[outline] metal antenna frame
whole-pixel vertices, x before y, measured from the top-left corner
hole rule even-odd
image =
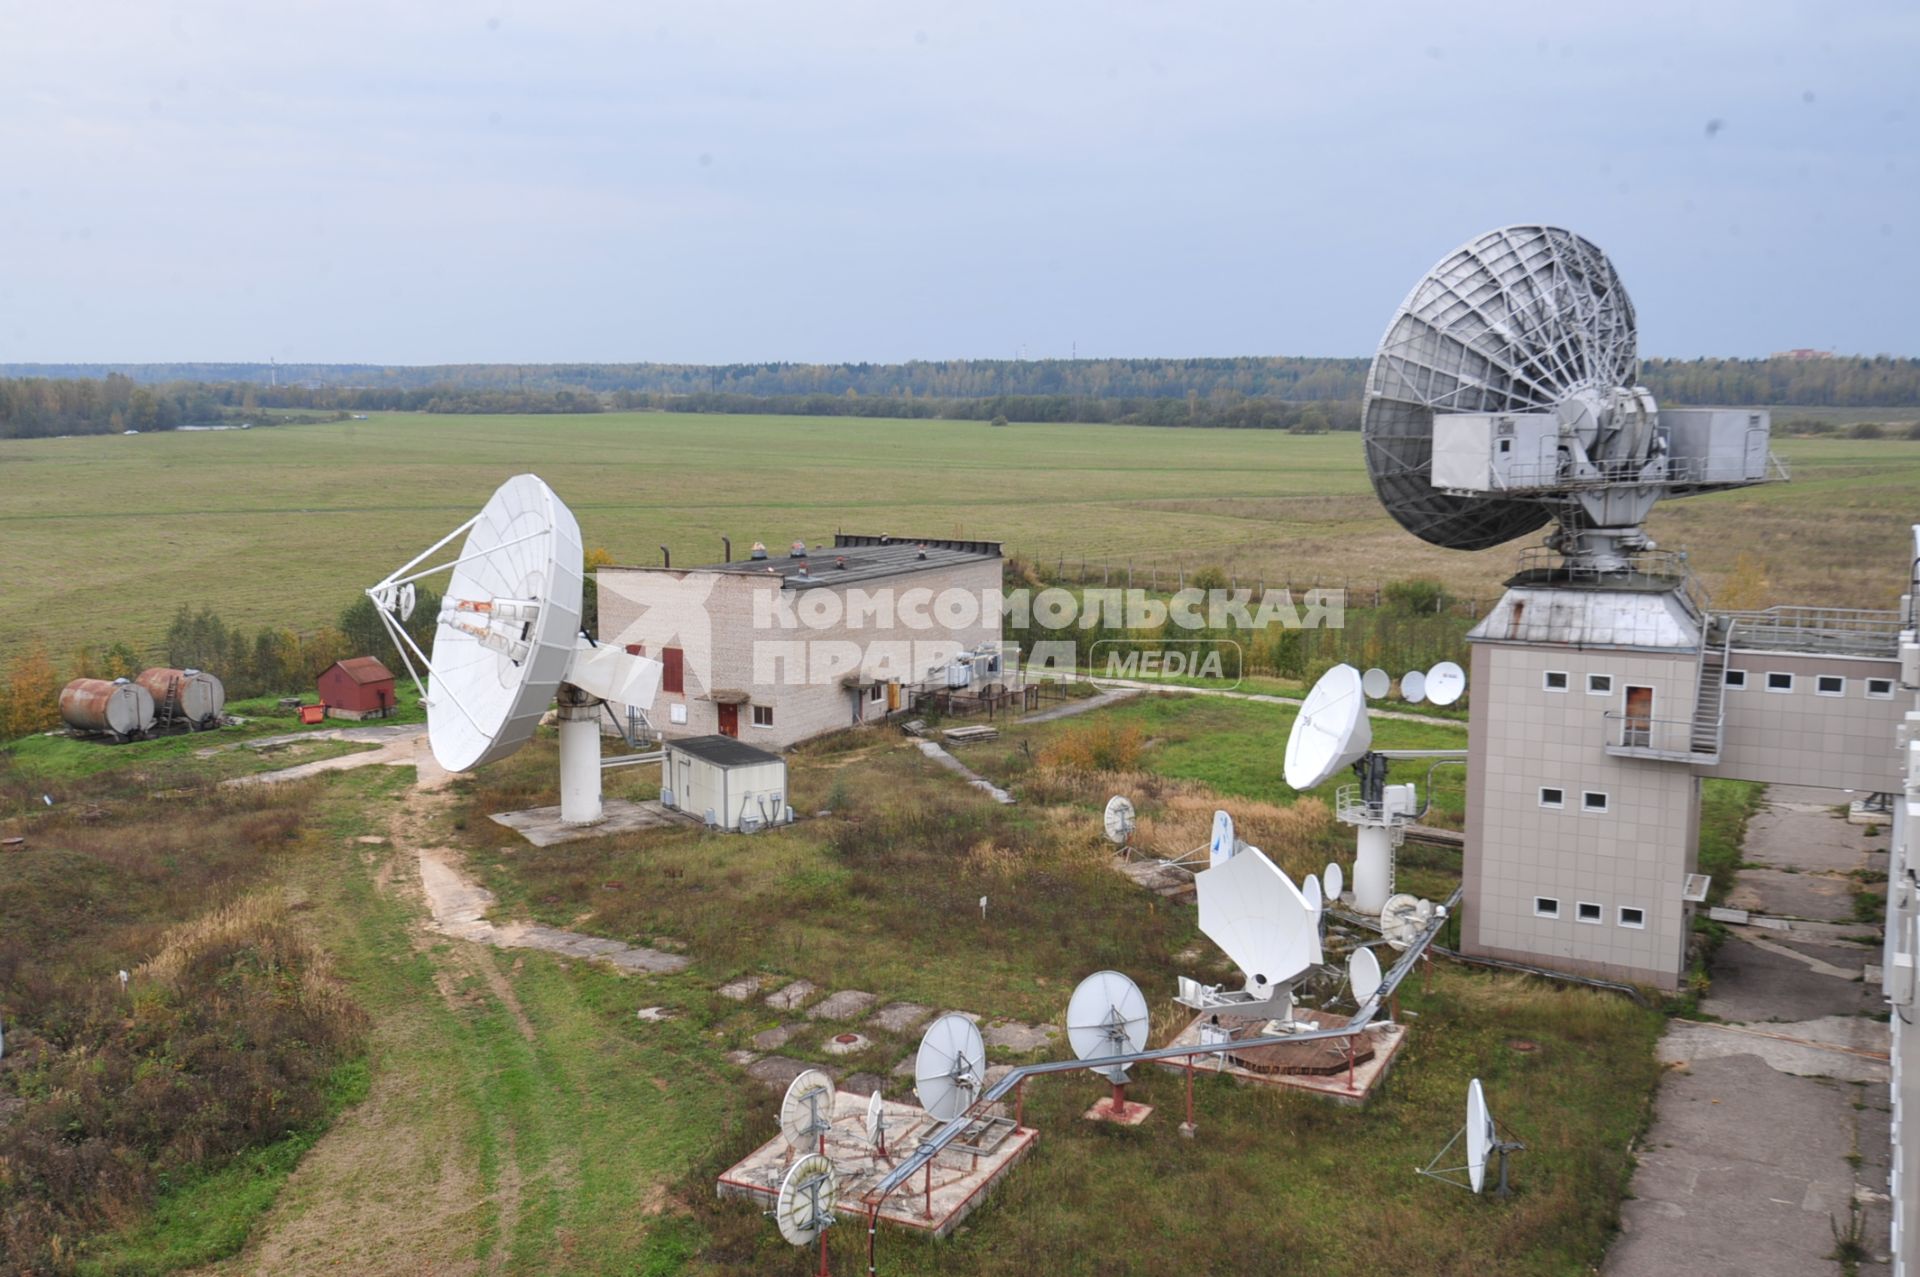
[[[1425,1167],[1414,1167],[1415,1173],[1474,1193],[1470,1179],[1458,1178],[1470,1174],[1471,1166],[1465,1165],[1435,1168],[1465,1135],[1467,1127],[1463,1124]],[[1512,1191],[1509,1184],[1508,1163],[1509,1153],[1525,1151],[1525,1143],[1499,1139],[1496,1127],[1496,1137],[1489,1147],[1489,1152],[1498,1158],[1498,1182],[1492,1193],[1496,1199],[1505,1200],[1511,1197]]]

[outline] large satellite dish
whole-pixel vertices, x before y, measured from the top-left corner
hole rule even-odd
[[[1316,683],[1304,701],[1292,727],[1286,747],[1284,771],[1287,784],[1299,792],[1313,789],[1366,754],[1372,740],[1360,672],[1350,665],[1339,664],[1330,669]]]
[[[798,1075],[790,1085],[783,1099],[780,1114],[781,1132],[788,1146],[798,1151],[817,1148],[821,1137],[830,1130],[835,1101],[833,1082],[823,1071],[810,1069]]]
[[[1230,860],[1195,875],[1199,928],[1234,961],[1247,978],[1246,989],[1258,997],[1268,997],[1277,986],[1287,985],[1323,959],[1315,918],[1306,897],[1263,852],[1249,846]]]
[[[1094,1059],[1144,1051],[1149,1029],[1149,1012],[1146,1000],[1136,984],[1122,973],[1106,970],[1089,975],[1073,991],[1067,1011],[1066,1026],[1070,1045],[1079,1059]],[[1127,1081],[1126,1067],[1117,1065],[1097,1071],[1116,1085]]]
[[[964,1014],[948,1013],[935,1020],[924,1033],[915,1064],[916,1092],[925,1111],[936,1120],[949,1121],[970,1109],[983,1086],[985,1074],[985,1048],[979,1029]]]
[[[1454,704],[1465,693],[1467,681],[1464,670],[1457,664],[1451,661],[1442,661],[1429,668],[1424,681],[1426,698],[1438,707]]]
[[[784,1178],[776,1202],[775,1219],[783,1238],[793,1245],[802,1246],[812,1243],[832,1224],[838,1191],[837,1178],[831,1161],[825,1156],[815,1153],[804,1156],[794,1163]]]
[[[1426,542],[1474,551],[1500,544],[1560,520],[1551,544],[1582,569],[1612,572],[1630,567],[1629,555],[1653,547],[1640,527],[1659,496],[1764,482],[1770,476],[1766,415],[1715,410],[1660,410],[1640,385],[1635,311],[1613,266],[1596,245],[1562,228],[1520,224],[1484,233],[1439,261],[1413,289],[1388,325],[1370,369],[1364,393],[1362,434],[1370,480],[1392,518]]]
[[[1467,1098],[1465,1131],[1467,1148],[1467,1168],[1472,1191],[1477,1194],[1483,1189],[1488,1158],[1498,1141],[1493,1122],[1487,1107],[1480,1080],[1475,1078],[1470,1081]]]
[[[1108,839],[1118,845],[1126,845],[1135,826],[1136,820],[1135,810],[1130,800],[1123,796],[1114,795],[1106,806],[1104,817],[1104,830]]]

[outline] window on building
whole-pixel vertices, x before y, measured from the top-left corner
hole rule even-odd
[[[1534,912],[1536,916],[1546,918],[1559,918],[1559,902],[1558,898],[1536,897],[1534,901]]]
[[[669,704],[669,723],[676,725],[685,725],[688,720],[687,706],[679,703]]]
[[[684,657],[683,650],[676,647],[663,647],[660,656],[663,668],[661,690],[670,694],[684,694]]]
[[[1576,917],[1579,922],[1584,923],[1598,925],[1603,922],[1603,906],[1596,902],[1578,902],[1576,909]]]
[[[1603,674],[1588,674],[1587,679],[1587,692],[1591,695],[1611,695],[1613,688],[1613,680],[1611,675]]]
[[[1564,792],[1561,788],[1553,787],[1541,787],[1539,791],[1539,805],[1544,808],[1558,809],[1564,807]]]
[[[1890,678],[1868,678],[1866,682],[1865,693],[1867,697],[1875,699],[1892,699],[1894,692],[1894,680]]]
[[[1729,689],[1744,690],[1747,685],[1747,673],[1744,669],[1725,669],[1723,678],[1724,686]]]
[[[1609,796],[1606,792],[1598,791],[1583,791],[1582,809],[1587,812],[1604,813],[1609,810]]]
[[[1845,693],[1846,680],[1843,676],[1825,675],[1816,677],[1816,695],[1831,697],[1842,697]]]
[[[1564,692],[1568,690],[1569,684],[1569,674],[1564,671],[1546,671],[1543,675],[1543,689],[1550,692]]]
[[[1794,675],[1790,673],[1778,672],[1768,672],[1766,676],[1766,688],[1767,692],[1784,693],[1792,693],[1794,686]]]
[[[1618,920],[1621,927],[1640,929],[1645,927],[1645,910],[1639,907],[1623,906],[1619,910]]]
[[[868,700],[872,703],[881,703],[885,697],[885,688],[883,684],[876,683],[868,689]]]
[[[774,723],[774,707],[756,704],[751,707],[753,725],[759,727],[771,727]]]

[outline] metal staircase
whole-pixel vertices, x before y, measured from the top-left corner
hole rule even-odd
[[[1713,617],[1703,638],[1699,664],[1695,707],[1691,726],[1690,745],[1694,754],[1702,756],[1701,762],[1717,762],[1722,748],[1724,732],[1725,673],[1728,665],[1735,622],[1728,617]]]

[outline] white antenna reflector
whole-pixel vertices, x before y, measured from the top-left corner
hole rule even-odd
[[[1375,667],[1367,669],[1362,676],[1362,690],[1369,699],[1381,699],[1389,693],[1392,679],[1384,669]]]
[[[1347,965],[1349,980],[1356,1002],[1363,1004],[1375,994],[1381,986],[1384,977],[1378,960],[1370,948],[1357,948],[1349,957]]]
[[[799,1074],[790,1085],[783,1100],[780,1113],[780,1124],[783,1137],[791,1148],[804,1151],[817,1148],[820,1136],[830,1129],[834,1105],[834,1090],[831,1078],[822,1071],[809,1069]]]
[[[1216,810],[1213,820],[1209,849],[1209,865],[1215,868],[1234,856],[1237,846],[1235,830],[1229,813],[1224,810]]]
[[[1405,951],[1425,929],[1436,911],[1432,902],[1403,892],[1390,897],[1382,908],[1381,927],[1383,935],[1389,945],[1397,951]]]
[[[1122,973],[1109,970],[1096,972],[1079,983],[1071,997],[1067,1013],[1066,1025],[1069,1041],[1078,1059],[1095,1059],[1145,1050],[1149,1027],[1149,1009],[1144,996],[1134,982]],[[1126,1066],[1116,1065],[1098,1072],[1116,1085],[1127,1082]]]
[[[925,1111],[937,1121],[949,1121],[970,1109],[983,1086],[986,1066],[984,1044],[978,1029],[964,1014],[948,1013],[935,1020],[924,1033],[915,1062],[916,1092]]]
[[[776,1203],[775,1219],[783,1238],[793,1245],[802,1246],[812,1243],[832,1224],[837,1200],[837,1178],[831,1160],[815,1152],[801,1158],[788,1171],[782,1183]]]
[[[1345,885],[1343,868],[1336,862],[1330,862],[1325,868],[1322,875],[1322,882],[1325,899],[1330,902],[1341,900]]]
[[[867,1144],[877,1150],[882,1147],[884,1119],[884,1102],[880,1091],[876,1089],[870,1095],[864,1121],[864,1133]]]
[[[1247,988],[1263,997],[1273,986],[1286,984],[1323,960],[1316,924],[1306,899],[1281,870],[1256,848],[1249,847],[1224,863],[1195,875],[1199,927],[1247,976]]]
[[[1134,805],[1125,796],[1115,795],[1109,800],[1104,813],[1104,828],[1107,838],[1117,845],[1126,845],[1135,826],[1136,816]]]
[[[396,600],[396,612],[403,623],[410,620],[415,610],[417,602],[416,588],[414,582],[409,582],[400,587]]]
[[[1318,919],[1324,908],[1324,899],[1322,885],[1318,877],[1309,874],[1304,880],[1301,887],[1301,893],[1317,923]]]
[[[1464,693],[1467,685],[1466,672],[1457,664],[1450,661],[1442,661],[1427,670],[1425,692],[1427,699],[1436,705],[1443,706],[1454,704]]]
[[[1427,692],[1426,688],[1427,678],[1425,673],[1415,669],[1403,675],[1400,684],[1402,697],[1408,702],[1414,704],[1422,703],[1426,698]]]
[[[1343,768],[1365,755],[1372,741],[1360,673],[1348,664],[1335,665],[1315,683],[1301,707],[1290,732],[1285,754],[1285,779],[1291,788],[1303,792],[1317,787]]]
[[[1480,1080],[1475,1078],[1470,1081],[1467,1097],[1465,1130],[1467,1149],[1467,1169],[1472,1191],[1477,1194],[1483,1189],[1488,1158],[1497,1140],[1492,1119],[1486,1104]]]

